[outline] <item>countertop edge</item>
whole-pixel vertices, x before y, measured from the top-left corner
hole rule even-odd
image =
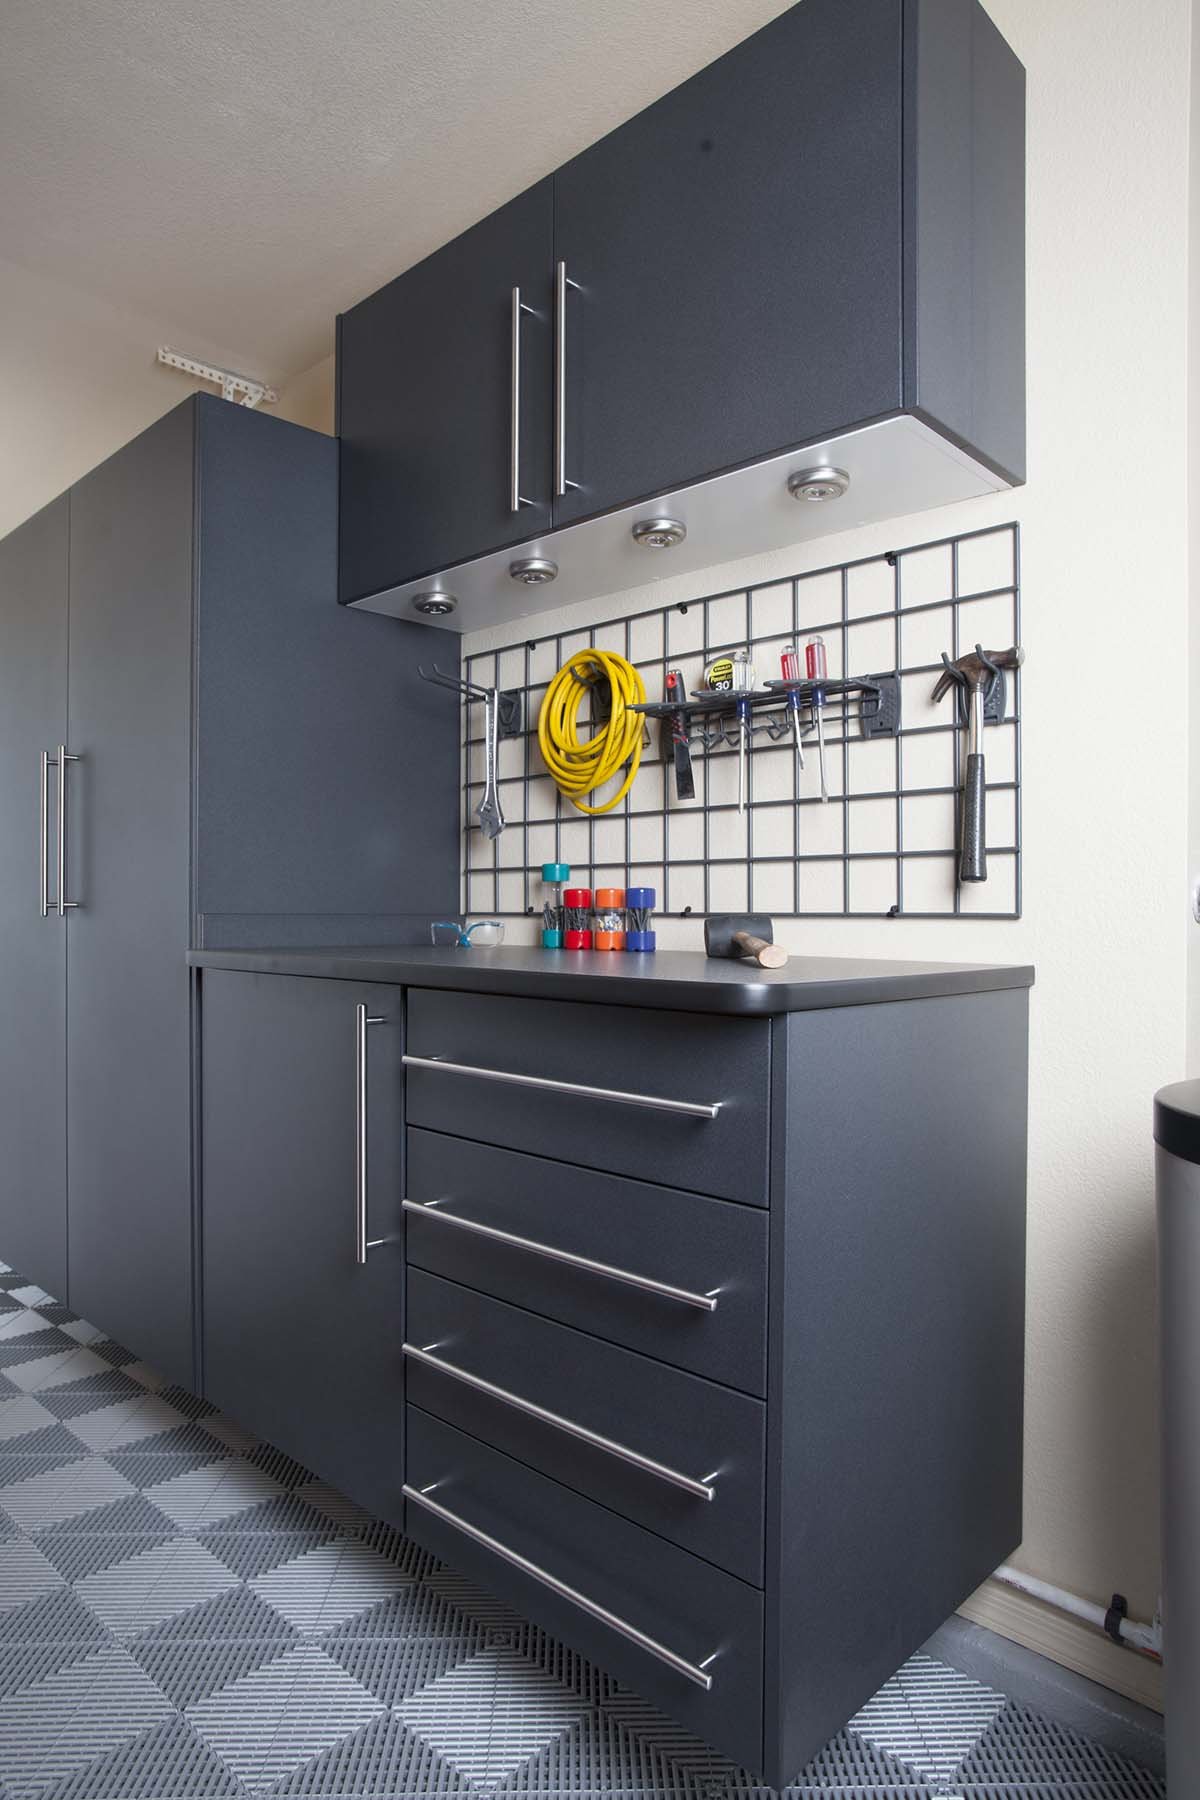
[[[695,978],[664,977],[653,982],[578,969],[490,969],[481,959],[442,965],[406,960],[402,951],[386,956],[334,950],[189,950],[186,963],[193,968],[312,977],[504,995],[521,998],[549,998],[625,1006],[746,1016],[757,1016],[1032,987],[1036,975],[1031,965],[952,965],[890,973],[885,962],[877,975],[837,976],[815,980],[757,979],[705,981],[701,957]]]

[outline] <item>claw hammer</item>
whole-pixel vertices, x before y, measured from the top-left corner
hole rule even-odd
[[[983,736],[987,690],[1001,669],[1018,669],[1024,662],[1024,651],[1019,645],[990,653],[977,644],[974,652],[961,655],[953,664],[944,656],[945,668],[932,693],[935,702],[952,688],[966,687],[968,698],[968,724],[967,753],[963,787],[959,879],[965,884],[987,880],[985,799],[986,786]]]

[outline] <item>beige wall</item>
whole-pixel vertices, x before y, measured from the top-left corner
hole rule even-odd
[[[16,329],[0,330],[0,421],[13,417],[23,421],[20,433],[0,429],[0,533],[1,537],[199,387],[212,393],[212,387],[156,363],[157,346],[166,342],[223,366],[240,366],[235,352],[191,334],[182,345],[163,319],[134,313],[0,259],[0,286],[5,318],[20,322]]]
[[[1029,68],[1029,486],[1014,494],[856,532],[564,614],[576,623],[1017,516],[1022,521],[1025,641],[1025,907],[1022,922],[781,921],[776,933],[800,951],[1033,961],[1039,974],[1032,1001],[1026,1528],[1021,1567],[1098,1601],[1120,1588],[1142,1618],[1155,1614],[1158,1592],[1151,1093],[1186,1070],[1188,948],[1187,849],[1188,568],[1186,355],[1190,0],[988,0],[989,9]],[[1035,1604],[984,1594],[978,1616],[1153,1700],[1157,1673],[1146,1662],[1058,1623]],[[697,926],[666,922],[659,942],[696,946]],[[512,630],[469,638],[470,650],[513,639]],[[1138,695],[1122,686],[1122,671],[1151,678]]]

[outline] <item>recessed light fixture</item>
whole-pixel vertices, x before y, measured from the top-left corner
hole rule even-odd
[[[850,476],[846,471],[833,465],[821,464],[795,471],[788,479],[788,492],[795,499],[816,502],[828,501],[842,497],[850,486]]]
[[[636,543],[644,547],[659,548],[674,547],[685,540],[687,533],[686,526],[682,521],[669,517],[659,516],[636,521],[632,527],[632,535]]]
[[[558,574],[558,564],[550,558],[530,557],[513,561],[509,567],[509,575],[514,581],[529,586],[543,585],[554,581]]]
[[[413,610],[427,617],[443,617],[453,613],[458,604],[455,596],[441,591],[427,591],[416,594],[412,599]]]

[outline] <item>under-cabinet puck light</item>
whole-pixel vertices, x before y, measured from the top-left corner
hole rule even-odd
[[[516,582],[530,586],[544,585],[554,581],[558,574],[558,564],[551,559],[539,557],[531,557],[514,561],[509,565],[509,575]]]
[[[652,517],[635,522],[631,529],[635,542],[644,547],[659,548],[674,547],[685,540],[687,533],[686,526],[682,521],[668,517]]]
[[[427,591],[416,594],[411,601],[415,611],[429,617],[441,617],[451,614],[456,608],[458,603],[455,596],[439,591]]]
[[[821,502],[843,497],[850,484],[850,476],[846,471],[831,465],[817,465],[796,471],[788,477],[788,492],[794,499]]]

